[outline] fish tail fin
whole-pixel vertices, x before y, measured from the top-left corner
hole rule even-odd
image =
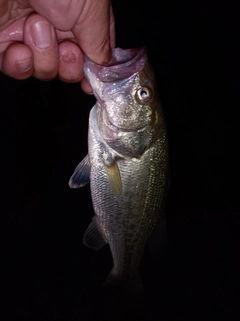
[[[123,277],[118,275],[115,270],[114,268],[113,268],[105,280],[102,284],[102,288],[108,290],[112,290],[121,292],[130,297],[132,297],[139,298],[144,296],[144,293],[142,279],[139,273],[140,272],[136,273],[132,276]]]
[[[101,299],[103,302],[107,302],[108,306],[107,310],[108,316],[107,320],[116,320],[116,310],[117,312],[117,320],[136,320],[141,321],[146,320],[146,306],[142,282],[140,275],[139,273],[133,277],[121,277],[115,273],[114,267],[105,280],[102,284],[101,291]]]

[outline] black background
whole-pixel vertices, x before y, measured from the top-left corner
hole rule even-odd
[[[165,253],[153,261],[145,254],[142,266],[142,273],[146,296],[145,310],[146,320],[238,320],[238,298],[239,250],[237,243],[239,232],[239,141],[238,136],[239,118],[238,113],[239,105],[238,94],[239,88],[238,61],[237,10],[217,1],[130,1],[115,1],[113,3],[116,20],[117,36],[117,46],[124,48],[146,46],[151,63],[156,72],[159,92],[164,108],[169,133],[171,182],[167,203],[168,245]],[[111,258],[108,247],[96,253],[82,245],[82,237],[93,215],[89,186],[73,191],[68,186],[68,180],[77,164],[87,153],[88,114],[95,100],[81,92],[79,84],[66,84],[57,79],[49,82],[41,82],[33,78],[23,81],[11,79],[1,74],[0,160],[1,240],[0,286],[2,294],[1,320],[55,320],[141,320],[142,306],[132,307],[131,302],[125,302],[117,297],[107,297],[99,290],[99,286],[111,269]]]

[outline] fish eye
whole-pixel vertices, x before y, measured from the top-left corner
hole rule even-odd
[[[153,94],[150,88],[146,87],[142,87],[138,89],[135,96],[136,96],[136,98],[139,103],[144,103],[142,104],[150,102],[151,98],[152,100]]]

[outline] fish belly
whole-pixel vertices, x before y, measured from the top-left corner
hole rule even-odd
[[[116,197],[111,189],[102,159],[103,152],[103,145],[108,148],[100,135],[97,124],[96,115],[96,106],[91,111],[90,117],[89,130],[89,155],[91,163],[91,170],[90,179],[92,200],[98,226],[110,246],[114,265],[113,271],[118,277],[123,279],[129,277],[134,276],[137,272],[144,248],[149,237],[157,222],[163,214],[162,208],[167,178],[167,166],[166,157],[165,140],[161,137],[142,155],[140,159],[122,159],[117,161],[120,172],[122,183],[122,191],[120,196]]]

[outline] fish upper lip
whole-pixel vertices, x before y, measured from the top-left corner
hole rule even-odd
[[[110,82],[118,80],[125,79],[129,77],[134,73],[141,71],[144,67],[146,60],[146,51],[144,47],[137,49],[123,50],[119,48],[112,49],[112,58],[108,64],[101,65],[95,63],[85,56],[84,72],[87,78],[89,73],[90,72],[96,75],[98,79],[102,82]]]
[[[124,50],[119,48],[116,48],[112,49],[112,57],[108,64],[104,65],[104,67],[108,67],[120,66],[121,68],[132,65],[135,61],[139,59],[144,53],[145,55],[145,48],[143,47],[141,48],[137,48]]]

